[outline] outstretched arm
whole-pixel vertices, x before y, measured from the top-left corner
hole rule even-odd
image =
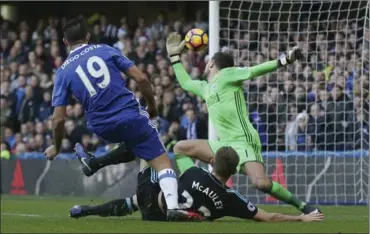
[[[252,79],[277,70],[279,68],[287,65],[292,63],[301,57],[301,51],[298,47],[294,47],[293,49],[288,52],[288,56],[279,58],[280,59],[269,61],[252,67],[246,68],[238,67],[228,68],[224,70],[229,73],[228,76],[229,76],[227,80],[225,78],[225,83],[239,83],[246,80]]]
[[[195,93],[198,96],[205,97],[206,88],[208,85],[207,81],[192,80],[188,73],[186,71],[180,60],[180,54],[183,50],[185,45],[185,41],[182,41],[180,35],[176,33],[171,33],[167,39],[166,45],[167,51],[177,79],[179,81],[180,85],[184,90]]]
[[[321,213],[298,216],[286,215],[278,213],[270,213],[263,210],[257,207],[247,199],[235,190],[229,189],[225,192],[229,193],[230,199],[233,201],[228,208],[226,212],[228,216],[236,217],[244,219],[251,219],[255,221],[267,222],[298,221],[302,221],[306,222],[315,221],[321,221],[325,217]]]
[[[261,64],[257,65],[247,69],[243,68],[236,68],[239,69],[240,73],[244,70],[248,70],[249,75],[248,79],[252,79],[252,78],[261,76],[268,73],[276,71],[277,69],[281,67],[280,63],[276,60],[272,60],[272,61],[265,62]]]
[[[311,214],[299,216],[295,216],[282,214],[278,213],[270,213],[265,211],[261,209],[259,209],[257,213],[253,218],[253,220],[257,221],[268,222],[275,222],[294,221],[308,222],[317,221],[322,221],[324,217],[324,215],[320,213]]]

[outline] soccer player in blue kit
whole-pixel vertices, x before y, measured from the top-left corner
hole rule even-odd
[[[150,121],[150,117],[155,117],[157,113],[154,96],[150,83],[144,74],[127,58],[121,55],[116,49],[104,44],[88,45],[90,35],[87,30],[87,26],[83,17],[79,16],[67,21],[63,27],[64,35],[63,40],[70,52],[64,63],[57,71],[53,93],[52,104],[55,108],[53,115],[53,144],[45,150],[45,156],[50,160],[54,159],[60,152],[62,140],[64,136],[64,124],[69,97],[73,95],[84,107],[88,128],[100,137],[112,143],[126,142],[116,149],[109,153],[104,158],[91,157],[86,153],[80,144],[76,144],[76,153],[82,165],[85,175],[90,176],[99,169],[107,165],[122,163],[134,160],[134,155],[146,160],[158,173],[159,184],[165,196],[165,200],[168,208],[167,219],[173,221],[196,220],[197,213],[190,212],[180,209],[178,203],[178,184],[176,174],[172,167],[170,160],[163,145],[160,140],[154,123]],[[135,80],[146,101],[147,111],[141,106],[132,92],[125,87],[126,83],[122,76],[121,71]]]

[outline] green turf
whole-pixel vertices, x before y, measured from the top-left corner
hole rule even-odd
[[[76,220],[68,217],[68,209],[75,204],[97,204],[102,201],[97,199],[75,198],[47,197],[24,197],[2,196],[1,203],[1,233],[17,232],[50,233],[72,232],[79,233],[146,233],[150,232],[165,233],[204,233],[208,232],[217,233],[368,233],[369,223],[368,207],[364,206],[325,206],[321,207],[326,216],[325,221],[318,223],[257,223],[257,222],[226,218],[212,222],[194,223],[175,223],[153,222],[144,222],[140,220],[139,213],[125,218],[108,218],[92,217]],[[282,206],[270,205],[268,206],[262,206],[266,211],[298,214],[296,210],[288,206]]]

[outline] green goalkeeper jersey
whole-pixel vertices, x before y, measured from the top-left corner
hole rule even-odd
[[[217,136],[220,141],[233,142],[240,142],[260,144],[259,135],[250,122],[242,87],[242,82],[262,75],[269,72],[275,71],[279,66],[277,60],[271,61],[255,66],[248,68],[242,68],[236,67],[221,69],[209,83],[205,81],[196,80],[192,80],[181,63],[178,63],[173,65],[176,76],[182,88],[199,96],[205,100],[208,108],[209,115],[215,128]]]

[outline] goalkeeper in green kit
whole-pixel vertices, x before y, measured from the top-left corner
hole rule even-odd
[[[279,200],[285,202],[294,206],[305,214],[321,212],[318,208],[309,205],[304,202],[300,201],[286,189],[278,183],[270,180],[265,173],[264,164],[261,152],[261,146],[258,134],[249,120],[248,113],[243,93],[242,82],[274,71],[281,67],[291,64],[301,56],[300,48],[296,47],[289,51],[287,56],[276,60],[270,61],[248,68],[244,68],[234,67],[234,60],[232,56],[228,54],[220,52],[215,53],[207,65],[205,72],[208,76],[208,81],[192,80],[181,63],[179,54],[183,51],[185,43],[177,33],[171,33],[167,39],[166,48],[178,81],[183,89],[203,98],[206,102],[210,118],[215,128],[217,136],[219,140],[186,140],[178,142],[174,148],[177,163],[181,173],[193,165],[193,161],[189,157],[200,160],[206,163],[211,163],[217,150],[224,146],[230,146],[238,153],[240,160],[237,170],[248,176],[255,187],[259,190],[270,195]]]

